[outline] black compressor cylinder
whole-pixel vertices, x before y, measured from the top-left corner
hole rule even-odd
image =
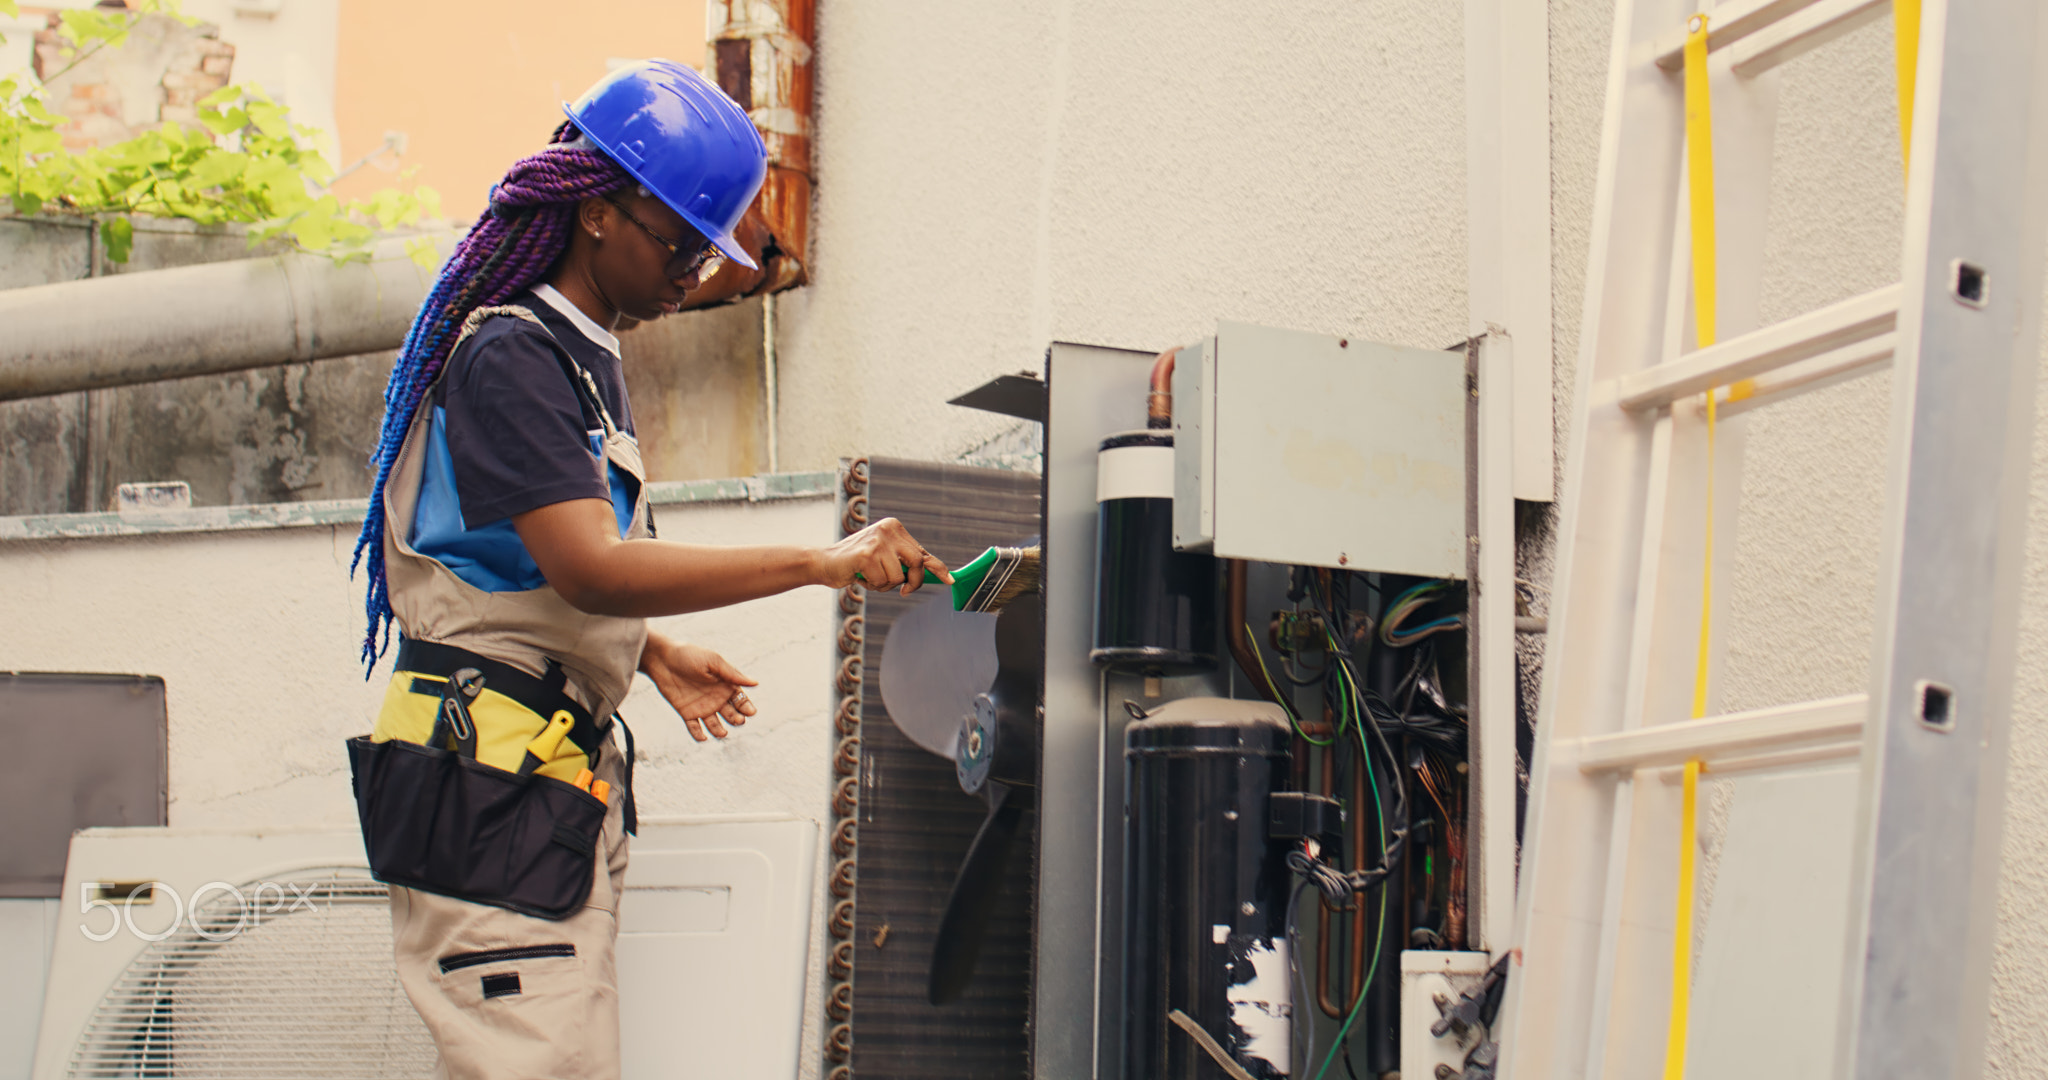
[[[1291,731],[1282,709],[1270,703],[1189,697],[1168,703],[1126,727],[1126,753],[1123,1077],[1151,1080],[1221,1080],[1230,1074],[1215,1061],[1197,1030],[1253,1078],[1287,1077],[1292,1069],[1292,995],[1285,924],[1289,872],[1285,864],[1286,843],[1272,837],[1271,799],[1288,778]]]
[[[1174,451],[1171,431],[1141,430],[1113,435],[1101,442],[1098,457],[1098,556],[1094,637],[1091,659],[1096,663],[1149,674],[1184,674],[1217,666],[1217,578],[1213,556],[1173,550]]]

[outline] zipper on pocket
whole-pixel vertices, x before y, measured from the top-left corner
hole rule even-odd
[[[438,962],[441,973],[446,974],[469,967],[503,961],[548,958],[573,958],[576,954],[575,945],[566,943],[495,949],[454,954],[441,958]]]

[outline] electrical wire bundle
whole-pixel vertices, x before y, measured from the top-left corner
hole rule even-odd
[[[1441,744],[1446,750],[1463,751],[1463,722],[1445,713],[1414,714],[1410,711],[1423,684],[1424,663],[1434,667],[1433,650],[1419,650],[1401,687],[1402,707],[1398,710],[1364,687],[1349,641],[1371,648],[1370,619],[1362,619],[1355,634],[1336,614],[1345,607],[1334,602],[1335,583],[1318,583],[1319,574],[1309,573],[1291,594],[1298,602],[1305,598],[1322,622],[1325,662],[1310,678],[1297,677],[1288,667],[1281,673],[1296,687],[1323,683],[1327,698],[1336,701],[1335,723],[1329,739],[1315,737],[1302,727],[1293,705],[1274,682],[1262,655],[1254,647],[1265,688],[1287,713],[1297,735],[1311,745],[1332,749],[1355,736],[1374,801],[1375,833],[1381,842],[1377,865],[1343,870],[1320,859],[1320,850],[1312,839],[1287,854],[1288,866],[1303,878],[1290,899],[1287,923],[1290,958],[1304,1003],[1308,999],[1306,975],[1302,964],[1297,915],[1299,898],[1312,885],[1332,907],[1364,902],[1369,893],[1379,892],[1373,950],[1365,982],[1312,1080],[1322,1080],[1362,1011],[1383,952],[1388,899],[1383,888],[1401,863],[1410,833],[1410,806],[1405,772],[1388,738],[1388,729]],[[1385,764],[1393,799],[1391,813],[1382,800],[1376,756]],[[1303,1064],[1314,1059],[1313,1021],[1303,1021]],[[1403,595],[1424,597],[1407,608],[1408,612],[1433,599],[1444,583],[1424,583],[1437,589]],[[1431,623],[1400,643],[1412,644],[1445,628]]]
[[[1351,611],[1341,600],[1350,576],[1301,571],[1291,595],[1299,618],[1303,599],[1322,624],[1324,663],[1307,669],[1282,648],[1280,676],[1293,687],[1323,685],[1327,699],[1336,703],[1333,728],[1325,739],[1305,730],[1288,693],[1283,693],[1259,648],[1253,646],[1263,690],[1284,708],[1299,739],[1330,752],[1355,736],[1373,799],[1380,858],[1375,866],[1343,869],[1324,860],[1314,839],[1288,852],[1287,865],[1302,878],[1291,896],[1286,920],[1291,959],[1302,1002],[1309,1000],[1306,971],[1302,964],[1297,915],[1301,895],[1313,886],[1330,907],[1344,907],[1379,892],[1374,947],[1363,986],[1312,1080],[1321,1080],[1338,1055],[1361,1012],[1381,960],[1388,903],[1384,888],[1402,862],[1412,826],[1406,771],[1389,738],[1406,735],[1424,762],[1418,773],[1448,831],[1451,825],[1439,786],[1443,784],[1443,763],[1465,757],[1469,725],[1440,691],[1434,636],[1466,628],[1463,614],[1452,613],[1413,622],[1422,609],[1447,599],[1452,582],[1426,580],[1403,591],[1388,605],[1376,628],[1366,613]],[[1405,673],[1391,690],[1397,705],[1365,686],[1358,673],[1375,640],[1388,648],[1412,649]],[[1314,1060],[1314,1023],[1306,1020],[1298,1025],[1303,1031],[1303,1064]],[[1391,811],[1381,800],[1378,763],[1385,765],[1393,803]]]
[[[1441,598],[1451,585],[1445,581],[1424,581],[1402,592],[1389,607],[1380,625],[1379,636],[1382,643],[1391,647],[1406,647],[1446,631],[1462,629],[1466,623],[1462,614],[1448,615],[1425,621],[1416,626],[1404,628],[1409,618],[1419,609]]]

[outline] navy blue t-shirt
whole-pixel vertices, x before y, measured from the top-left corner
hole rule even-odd
[[[632,420],[619,357],[531,290],[510,301],[534,312],[548,329],[509,315],[490,318],[451,357],[430,403],[433,413],[419,503],[409,540],[416,551],[442,562],[468,583],[486,591],[526,591],[546,584],[508,519],[521,513],[567,500],[597,498],[613,502],[623,536],[637,495],[631,478],[604,460],[602,422],[575,387],[564,353],[589,372],[617,428],[631,434]]]

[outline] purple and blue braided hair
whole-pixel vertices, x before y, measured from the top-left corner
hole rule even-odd
[[[623,188],[634,181],[617,163],[597,149],[569,145],[579,134],[567,121],[555,130],[549,147],[516,163],[492,190],[489,211],[460,242],[420,308],[401,347],[385,393],[385,409],[379,442],[372,458],[376,476],[365,521],[353,553],[350,578],[368,556],[367,627],[361,655],[369,670],[388,647],[393,617],[384,562],[384,491],[400,448],[425,395],[439,375],[469,314],[480,307],[502,304],[541,279],[565,250],[577,202]]]

